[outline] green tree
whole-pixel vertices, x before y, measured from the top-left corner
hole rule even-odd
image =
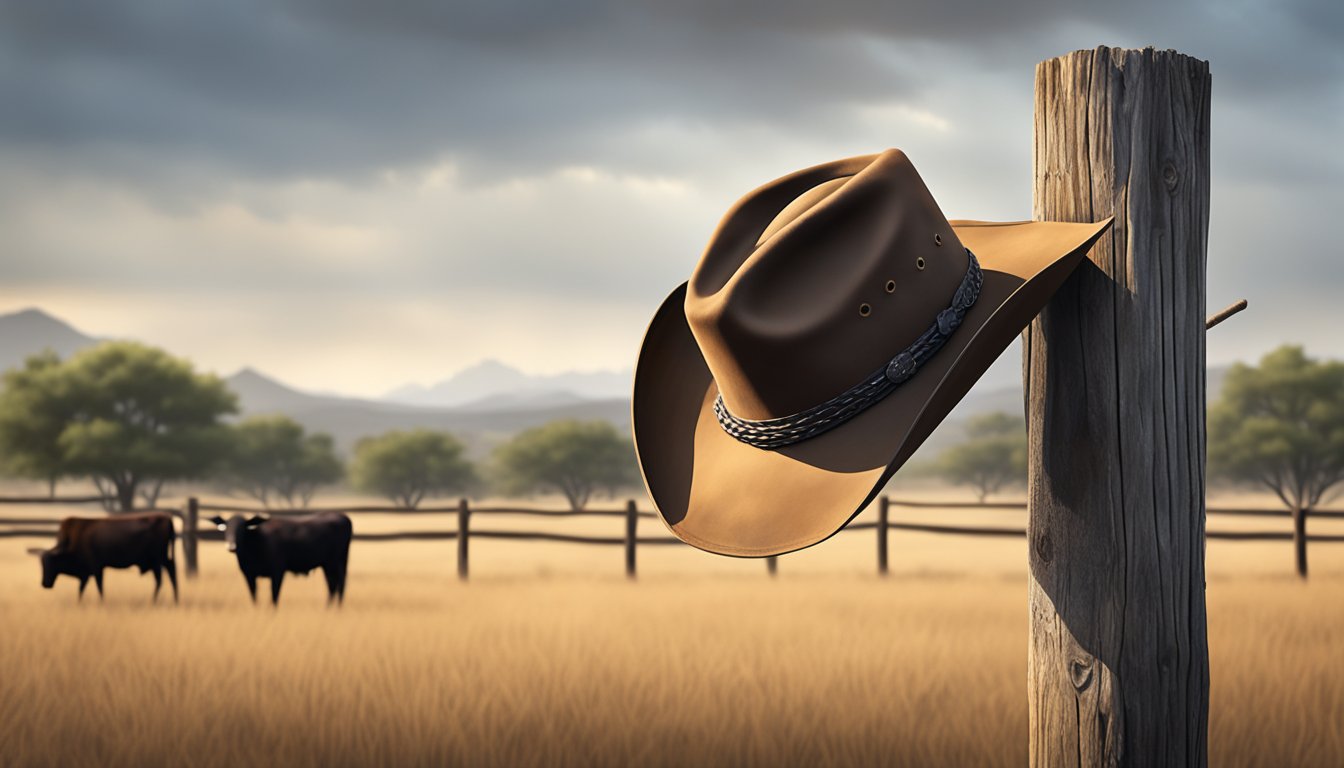
[[[287,416],[257,416],[246,419],[233,427],[229,454],[222,466],[221,475],[228,484],[244,491],[268,508],[273,499],[279,499],[289,506],[307,506],[316,490],[321,486],[337,482],[343,476],[343,465],[335,453],[332,437],[322,433],[307,435],[302,425]]]
[[[0,399],[0,441],[13,452],[9,460],[31,468],[90,477],[105,498],[108,509],[132,510],[138,495],[153,507],[165,481],[203,475],[222,455],[228,443],[221,417],[236,410],[236,399],[217,376],[196,374],[190,363],[160,350],[132,342],[107,342],[79,352],[63,363],[49,360],[25,367],[23,374],[7,377]],[[16,414],[27,408],[40,415],[43,440],[32,439],[36,432],[25,433]]]
[[[1227,373],[1220,400],[1208,413],[1209,464],[1212,474],[1234,482],[1254,485],[1272,490],[1292,513],[1298,575],[1307,576],[1305,520],[1311,507],[1319,504],[1344,477],[1344,362],[1308,359],[1302,347],[1285,345],[1265,355],[1256,367],[1236,363]]]
[[[594,491],[602,487],[610,491],[635,481],[637,477],[632,443],[610,424],[602,421],[585,422],[564,419],[522,432],[497,450],[494,457],[501,487],[506,493],[528,493],[540,488],[550,488],[563,493],[574,511],[583,509]]]
[[[970,486],[977,494],[979,501],[983,502],[989,494],[997,492],[1007,485],[1026,481],[1027,447],[1024,421],[1001,412],[995,412],[974,417],[966,424],[967,440],[944,451],[937,460],[935,466],[936,473],[952,484]]]
[[[375,437],[362,439],[356,446],[351,471],[353,485],[363,491],[387,497],[406,507],[414,508],[427,496],[466,491],[475,484],[476,476],[473,466],[464,456],[465,450],[462,444],[450,434],[428,430],[394,431]]]
[[[49,495],[54,498],[57,480],[68,473],[64,452],[58,441],[69,417],[62,398],[55,396],[61,383],[58,376],[60,360],[52,351],[28,357],[23,367],[9,370],[4,374],[0,402],[0,466],[9,475],[42,480],[48,483]]]

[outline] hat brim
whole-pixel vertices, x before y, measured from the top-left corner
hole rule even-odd
[[[646,333],[637,363],[632,400],[632,422],[635,446],[646,487],[665,525],[682,541],[712,553],[744,557],[779,555],[807,547],[829,538],[854,519],[1046,303],[1112,221],[1094,223],[1026,222],[1003,223],[951,221],[959,240],[976,255],[985,276],[980,295],[948,342],[912,377],[885,398],[842,425],[805,441],[771,451],[752,447],[724,433],[712,410],[718,391],[684,317],[685,283],[671,293],[656,313]]]

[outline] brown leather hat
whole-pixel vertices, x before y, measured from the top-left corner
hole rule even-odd
[[[1110,223],[947,221],[904,152],[894,150],[818,165],[772,181],[742,198],[721,221],[689,282],[675,289],[657,311],[647,331],[636,368],[632,412],[636,451],[648,490],[668,528],[683,541],[710,552],[739,556],[773,556],[816,544],[840,530],[868,503],[1046,302]]]

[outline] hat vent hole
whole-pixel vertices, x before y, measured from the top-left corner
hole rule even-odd
[[[942,240],[941,235],[936,233],[934,236],[934,241],[936,246],[942,246]]]
[[[924,270],[926,266],[926,260],[922,257],[918,257],[916,260],[916,266],[918,270]]]
[[[860,316],[864,317],[868,317],[871,313],[871,306],[867,303],[862,303],[859,308],[859,312]]]
[[[893,280],[889,280],[886,282],[885,289],[886,293],[891,294],[895,292],[896,288],[896,282]]]

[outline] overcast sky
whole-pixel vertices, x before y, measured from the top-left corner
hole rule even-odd
[[[1033,67],[1041,59],[1095,45],[1170,47],[1209,61],[1213,75],[1212,196],[1208,296],[1211,310],[1245,295],[1253,309],[1210,336],[1210,360],[1251,359],[1283,341],[1301,342],[1317,355],[1344,356],[1344,251],[1329,233],[1344,205],[1344,5],[1336,0],[998,3],[788,2],[495,0],[475,9],[428,2],[29,2],[0,0],[0,312],[36,305],[95,335],[134,337],[166,347],[224,375],[248,364],[301,387],[373,395],[410,381],[432,382],[487,356],[533,372],[629,368],[648,319],[665,293],[688,276],[720,216],[737,197],[760,183],[803,166],[894,146],[907,150],[949,218],[1030,219]]]

